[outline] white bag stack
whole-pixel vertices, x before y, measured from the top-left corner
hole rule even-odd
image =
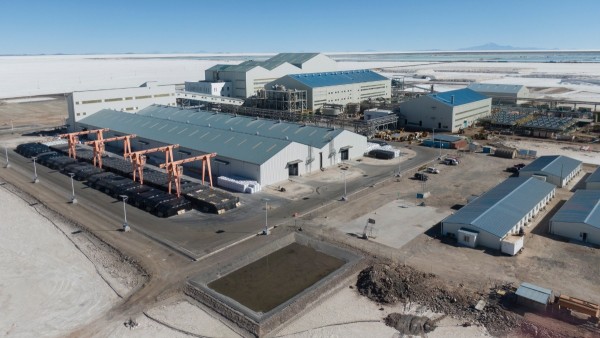
[[[255,181],[246,179],[241,177],[235,177],[219,176],[217,179],[217,184],[220,186],[234,191],[252,194],[261,191],[261,187],[259,183]]]

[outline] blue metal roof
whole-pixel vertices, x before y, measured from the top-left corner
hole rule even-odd
[[[560,209],[552,218],[550,222],[584,223],[591,226],[600,229],[600,190],[584,190],[578,189],[573,195]]]
[[[479,101],[483,100],[488,98],[488,97],[472,90],[467,88],[462,89],[443,92],[428,94],[428,96],[438,101],[451,106],[457,106]]]
[[[516,295],[520,296],[545,305],[548,304],[549,299],[552,293],[552,290],[537,286],[529,283],[523,282],[516,291]]]
[[[289,145],[291,141],[278,139],[197,125],[171,120],[104,109],[79,121],[79,123],[91,126],[107,128],[114,132],[125,134],[135,134],[140,137],[153,140],[167,144],[178,144],[182,147],[195,150],[204,153],[216,152],[219,157],[225,157],[259,165],[264,163]]]
[[[444,220],[445,223],[463,224],[473,226],[496,236],[502,238],[544,198],[554,190],[555,186],[551,184],[535,178],[517,177],[519,178],[509,178],[504,181],[466,205],[455,213]]]
[[[372,71],[367,69],[357,70],[342,71],[318,73],[295,74],[287,76],[311,88],[333,86],[367,82],[389,80],[388,78]]]
[[[580,166],[582,162],[566,156],[558,155],[550,155],[548,156],[541,156],[520,170],[520,172],[538,172],[546,175],[550,175],[558,177],[566,177]]]
[[[224,113],[211,112],[194,109],[186,109],[175,107],[156,105],[152,105],[140,111],[136,114],[168,120],[183,122],[198,126],[244,134],[257,135],[265,137],[294,142],[319,148],[323,148],[333,139],[345,130],[341,128],[335,129],[275,120],[261,119]]]
[[[599,182],[600,182],[600,167],[599,167],[586,179],[586,183]]]
[[[457,136],[442,134],[435,134],[434,139],[435,140],[437,141],[450,142],[450,143],[462,140],[464,138]]]

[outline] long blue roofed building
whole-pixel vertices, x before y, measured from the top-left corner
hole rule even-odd
[[[287,75],[265,85],[266,90],[276,86],[284,86],[288,89],[307,90],[307,106],[309,110],[316,112],[326,104],[345,105],[349,103],[359,103],[366,100],[380,98],[387,99],[391,99],[391,80],[388,78],[370,70],[365,69],[361,70],[351,70],[330,72],[297,74]]]
[[[473,125],[478,119],[486,117],[491,114],[491,98],[476,92],[470,89],[465,88],[446,92],[432,93],[404,102],[400,104],[399,118],[398,122],[399,126],[410,127],[421,129],[432,129],[448,131],[455,133],[462,129]]]
[[[550,220],[549,231],[552,234],[559,235],[577,241],[600,245],[600,190],[583,190],[579,189],[574,194],[559,210]]]
[[[562,188],[566,185],[581,172],[582,162],[566,156],[558,155],[549,155],[547,156],[541,156],[523,168],[519,172],[519,177],[530,177],[534,176],[545,179],[548,182]]]
[[[469,203],[442,221],[442,234],[454,236],[460,245],[471,247],[481,246],[501,251],[508,254],[514,255],[523,244],[523,236],[517,236],[525,227],[555,195],[556,186],[538,179],[518,177],[519,178],[509,178]]]
[[[138,135],[131,143],[134,151],[172,144],[180,144],[174,155],[176,159],[216,152],[218,156],[211,160],[213,176],[237,176],[257,181],[263,186],[283,181],[295,176],[300,176],[333,166],[343,161],[363,156],[367,146],[366,137],[341,128],[329,128],[221,113],[157,105],[153,105],[135,114],[104,109],[78,122],[77,130],[83,129],[110,128],[107,137],[130,134]],[[164,160],[164,153],[151,154],[150,160],[161,164]]]

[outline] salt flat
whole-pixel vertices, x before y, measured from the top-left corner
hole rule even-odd
[[[35,211],[36,206],[30,205],[0,185],[0,265],[2,269],[0,276],[0,332],[7,336],[36,337],[64,336],[74,329],[110,309],[119,299],[115,293],[98,275],[94,266],[53,223]]]

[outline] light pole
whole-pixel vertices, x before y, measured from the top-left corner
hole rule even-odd
[[[10,168],[10,166],[8,154],[7,148],[5,145],[4,150],[5,148],[6,163],[4,167],[6,168]]]
[[[72,204],[76,204],[78,202],[75,196],[74,185],[74,183],[73,178],[75,174],[73,173],[69,173],[69,175],[71,179],[72,194],[71,201]]]
[[[343,176],[344,180],[344,195],[342,196],[342,200],[345,201],[347,201],[348,200],[347,195],[347,191],[346,176],[346,172],[344,171],[342,171]]]
[[[271,199],[265,198],[261,199],[265,202],[265,227],[263,231],[264,236],[265,235],[269,235],[268,220],[268,201]]]
[[[32,157],[33,162],[34,172],[33,183],[38,183],[39,181],[37,174],[36,162],[37,158],[38,157]]]
[[[120,196],[123,200],[124,221],[123,226],[123,231],[126,232],[130,231],[130,228],[127,221],[126,206],[126,202],[128,198],[128,196],[124,195],[120,195]]]

